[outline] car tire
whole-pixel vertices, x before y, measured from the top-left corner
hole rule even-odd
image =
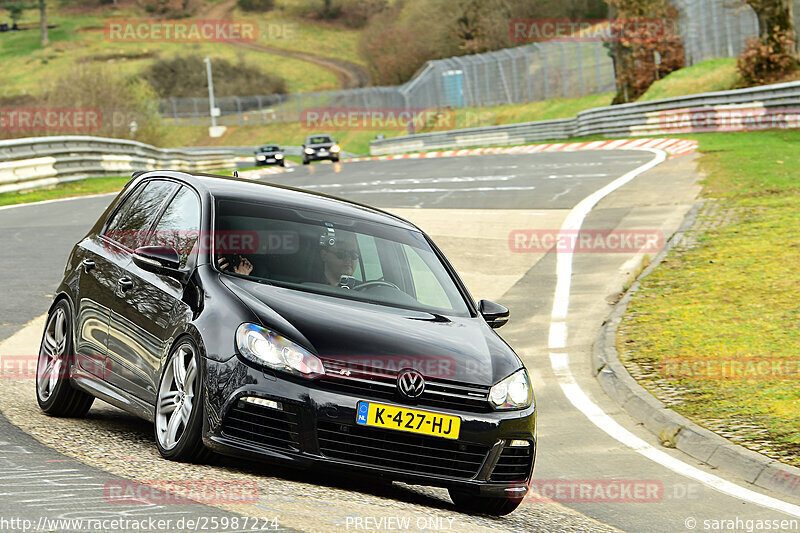
[[[282,167],[285,167],[285,161],[280,161],[282,162],[278,164]]]
[[[338,162],[339,162],[339,158],[338,157],[336,158],[331,159],[331,161],[335,163]]]
[[[189,337],[184,337],[175,344],[162,371],[155,408],[155,434],[157,447],[163,458],[180,462],[201,462],[209,457],[210,451],[202,443],[202,430],[204,411],[202,403],[203,391],[203,380],[200,374],[200,359],[198,345]]]
[[[36,393],[38,405],[46,415],[62,417],[83,417],[89,410],[94,400],[94,396],[73,387],[69,380],[69,368],[72,361],[73,342],[72,335],[73,330],[70,307],[67,301],[62,299],[55,306],[49,314],[41,343],[37,362],[36,383]]]
[[[302,161],[303,165],[307,165],[309,164],[309,160],[305,158],[304,157]]]
[[[469,514],[479,514],[493,516],[502,516],[512,513],[521,503],[522,499],[513,499],[505,497],[482,497],[471,493],[456,489],[448,489],[451,498],[457,510]]]

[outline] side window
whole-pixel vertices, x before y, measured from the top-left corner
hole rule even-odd
[[[166,209],[155,229],[150,244],[155,245],[171,246],[177,250],[181,257],[181,269],[186,266],[188,258],[198,239],[200,231],[200,203],[195,193],[186,187],[182,187]]]
[[[146,183],[141,191],[135,191],[131,197],[117,211],[107,228],[104,235],[132,250],[143,245],[147,240],[149,231],[159,212],[161,206],[178,186],[171,182],[157,180]]]
[[[361,259],[366,277],[366,280],[359,281],[369,281],[383,278],[383,273],[374,237],[357,233],[357,238]],[[357,268],[355,277],[360,278],[360,273]]]
[[[446,293],[437,279],[434,273],[419,254],[417,249],[404,244],[403,247],[407,258],[414,284],[417,300],[424,305],[445,309],[452,309],[452,305]]]

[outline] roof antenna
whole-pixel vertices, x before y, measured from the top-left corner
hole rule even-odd
[[[238,170],[234,170],[233,173],[233,177],[235,178],[239,178],[239,175]]]

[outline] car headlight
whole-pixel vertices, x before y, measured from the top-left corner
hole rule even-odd
[[[305,148],[304,152],[307,154],[314,154],[314,149],[310,148]]]
[[[341,149],[341,148],[338,144],[334,144],[330,149],[331,152],[334,153],[338,153]]]
[[[303,348],[269,330],[252,323],[244,323],[236,330],[236,344],[241,355],[251,361],[274,369],[292,372],[307,377],[315,377],[325,373],[324,367],[320,359]]]
[[[264,161],[266,158],[266,157],[262,155],[258,155],[256,159],[260,161]]]
[[[282,159],[284,157],[283,154],[279,153],[278,153],[273,156],[277,159]]]
[[[493,386],[490,391],[489,398],[491,404],[498,410],[509,409],[523,409],[528,407],[533,403],[532,386],[526,369],[523,368]]]

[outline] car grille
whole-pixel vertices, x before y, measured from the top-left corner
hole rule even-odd
[[[242,440],[258,446],[295,450],[299,450],[298,425],[297,414],[290,411],[274,409],[239,400],[228,412],[222,420],[222,432],[226,436]]]
[[[521,447],[514,447],[508,446],[504,447],[491,475],[490,481],[526,481],[530,473],[534,450],[533,445]]]
[[[481,445],[395,431],[344,425],[330,422],[320,421],[317,428],[318,438],[321,453],[327,457],[382,468],[389,468],[410,473],[443,476],[465,479],[471,479],[477,475],[490,448]]]
[[[318,381],[321,387],[367,398],[391,399],[408,403],[410,401],[397,393],[397,372],[380,370],[359,365],[357,369],[349,367],[346,362],[326,359],[323,363],[327,374]],[[425,378],[425,389],[422,395],[412,403],[418,405],[472,412],[488,412],[492,410],[488,400],[490,387],[445,380],[437,380]]]

